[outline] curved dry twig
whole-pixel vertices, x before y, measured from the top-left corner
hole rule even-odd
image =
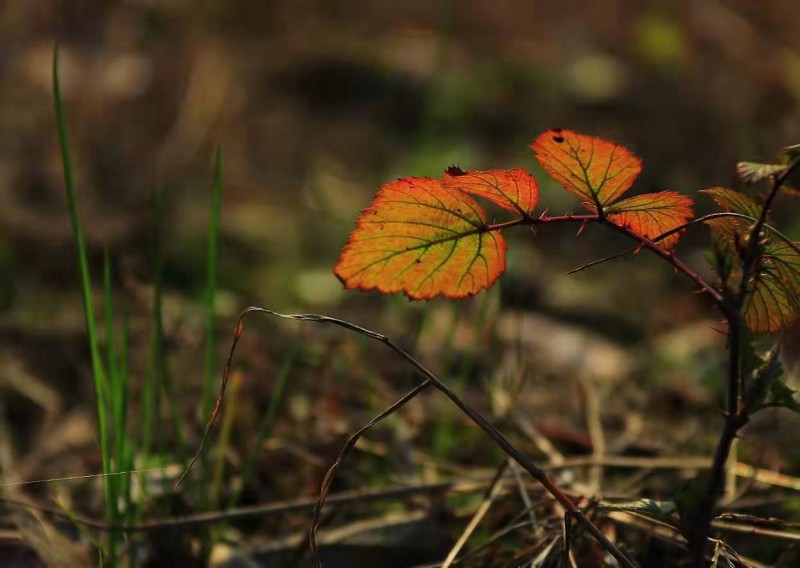
[[[222,382],[212,415],[207,423],[198,449],[178,483],[177,488],[201,453],[204,444],[222,408],[222,403],[230,372],[231,363],[235,348],[242,333],[244,316],[252,312],[258,312],[285,319],[335,325],[383,343],[418,371],[426,380],[373,420],[383,419],[416,395],[429,384],[434,386],[446,396],[494,441],[504,452],[521,466],[535,479],[624,567],[632,568],[636,565],[611,542],[554,482],[551,478],[526,455],[517,448],[481,414],[466,403],[450,388],[412,356],[386,336],[344,320],[316,314],[283,314],[266,308],[256,307],[248,307],[239,315],[233,336],[233,341],[225,367]],[[312,541],[318,520],[316,512],[309,534]],[[324,496],[321,492],[317,510],[321,510],[324,500]],[[323,483],[329,483],[335,473],[330,471]],[[316,557],[317,566],[321,566],[319,558]],[[345,446],[348,451],[352,446]],[[316,552],[312,543],[312,551]]]
[[[354,447],[360,438],[372,427],[392,414],[420,393],[431,384],[429,380],[425,380],[370,421],[350,437],[340,452],[335,462],[328,470],[321,483],[318,498],[312,514],[312,521],[309,530],[309,544],[317,566],[321,566],[316,540],[316,535],[321,519],[321,513],[328,496],[333,481],[344,460]]]

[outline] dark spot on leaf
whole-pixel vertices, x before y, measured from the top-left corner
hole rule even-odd
[[[421,263],[421,261],[418,257],[417,259],[415,259],[416,264],[417,263]]]
[[[446,169],[445,173],[450,176],[455,177],[461,176],[465,175],[465,173],[459,166],[455,165],[451,165]]]
[[[565,139],[564,138],[563,136],[553,136],[553,140],[557,143],[563,143]]]

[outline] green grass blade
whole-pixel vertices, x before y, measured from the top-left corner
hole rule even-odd
[[[202,404],[202,415],[204,419],[210,414],[215,395],[215,298],[217,290],[218,269],[219,228],[221,205],[221,198],[224,170],[222,148],[218,147],[216,154],[214,176],[211,193],[212,202],[208,227],[207,276],[207,284],[204,305],[204,326],[205,336],[204,359],[204,384]]]
[[[119,433],[116,450],[119,457],[120,471],[131,471],[135,469],[134,456],[134,450],[130,434],[128,430],[128,404],[130,393],[130,364],[129,355],[130,327],[127,313],[123,311],[121,317],[119,352],[119,397],[121,402],[118,406],[119,410],[116,416],[116,432]],[[124,505],[122,517],[128,522],[132,522],[134,506],[132,491],[132,474],[125,474],[122,478],[120,491]]]
[[[117,416],[120,402],[119,397],[119,373],[117,355],[115,331],[115,317],[112,287],[112,278],[110,260],[108,250],[104,248],[103,265],[103,306],[105,333],[105,341],[106,369],[107,376],[106,391],[108,402],[108,409],[111,413],[110,422],[113,428],[113,443],[110,447],[112,471],[118,471],[119,463],[117,463],[118,455],[115,451],[118,447]],[[112,488],[116,486],[117,480],[112,478],[111,483]]]
[[[81,281],[85,318],[90,350],[98,419],[98,425],[103,472],[108,474],[111,470],[108,432],[106,380],[100,351],[99,340],[92,301],[91,281],[85,244],[77,208],[77,203],[72,164],[66,132],[66,116],[61,94],[58,67],[58,44],[54,46],[52,75],[56,122],[70,219],[75,239]],[[104,481],[104,495],[107,518],[113,522],[115,509],[111,493],[111,485],[106,477]]]

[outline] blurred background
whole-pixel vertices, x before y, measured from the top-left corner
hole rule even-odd
[[[344,289],[331,272],[354,221],[382,183],[406,175],[438,175],[452,163],[467,169],[524,167],[536,175],[542,188],[540,206],[555,214],[579,209],[580,204],[541,172],[528,146],[539,132],[557,126],[618,141],[645,160],[633,192],[675,189],[696,197],[698,214],[712,209],[699,190],[718,185],[740,187],[733,168],[738,160],[770,161],[782,146],[800,142],[800,12],[793,0],[416,1],[220,1],[156,0],[43,2],[4,0],[0,5],[0,312],[4,431],[3,475],[12,481],[100,472],[85,326],[53,109],[51,70],[54,41],[60,42],[61,78],[81,213],[99,302],[103,249],[110,253],[116,292],[130,321],[131,417],[137,416],[151,342],[155,250],[163,249],[164,327],[177,418],[162,427],[173,449],[158,456],[158,466],[185,464],[202,431],[203,343],[202,311],[214,151],[220,145],[226,155],[221,215],[215,378],[221,371],[237,312],[251,304],[286,312],[319,311],[376,329],[406,346],[496,422],[535,458],[553,459],[540,445],[547,439],[564,455],[607,454],[708,456],[713,448],[725,352],[717,316],[685,279],[645,253],[567,277],[565,271],[626,248],[626,242],[590,226],[580,238],[564,227],[509,234],[509,271],[490,292],[472,300],[415,302]],[[255,318],[249,321],[234,368],[237,393],[227,404],[228,442],[212,439],[209,456],[222,466],[216,505],[229,504],[240,480],[239,504],[312,496],[347,435],[419,380],[378,346],[339,331]],[[430,392],[387,423],[343,469],[337,489],[362,489],[408,479],[431,481],[502,463],[502,456],[439,396]],[[753,424],[739,454],[745,461],[790,472],[800,466],[797,447],[784,439],[798,423],[772,415]],[[89,482],[22,487],[30,498],[57,501],[87,517],[101,516],[101,486]],[[254,520],[222,539],[242,549],[305,527],[307,515]],[[707,230],[698,226],[684,236],[676,253],[706,274]],[[798,239],[800,226],[791,201],[784,197],[774,215],[787,234]],[[156,244],[156,189],[164,198],[164,233]],[[185,513],[203,509],[191,490],[180,506]],[[680,479],[645,490],[670,496]],[[442,538],[459,536],[459,515],[455,516]],[[254,474],[242,482],[242,467],[252,453]],[[153,507],[163,517],[177,509]]]

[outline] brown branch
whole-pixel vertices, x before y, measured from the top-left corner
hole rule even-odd
[[[536,218],[524,217],[503,223],[489,225],[484,228],[485,231],[497,231],[507,228],[523,225],[536,226],[549,224],[568,223],[577,223],[586,224],[592,222],[599,223],[625,235],[638,243],[637,250],[644,247],[659,256],[665,261],[690,279],[705,293],[711,296],[718,308],[727,316],[728,307],[721,293],[717,290],[701,276],[673,254],[658,245],[656,241],[642,236],[624,226],[611,221],[605,216],[596,214],[594,215],[567,215],[551,217],[545,216]],[[657,237],[660,240],[681,230],[682,226]]]
[[[661,234],[651,239],[655,244],[670,236],[683,231],[692,226],[703,223],[707,221],[719,218],[738,218],[754,222],[758,219],[741,213],[729,212],[719,212],[706,215],[685,223]],[[574,274],[612,260],[615,260],[634,253],[639,250],[639,246],[631,249],[606,257],[592,261],[571,270],[566,273],[568,275]],[[763,227],[772,233],[796,252],[800,255],[800,247],[787,236],[773,226],[765,223]]]
[[[625,235],[639,243],[641,247],[649,250],[660,257],[669,264],[692,280],[701,290],[711,296],[720,310],[727,316],[728,307],[721,293],[704,279],[695,271],[689,267],[672,253],[666,250],[651,240],[639,235],[625,226],[616,223],[606,218],[603,220],[603,224]]]
[[[706,565],[705,554],[707,540],[710,534],[716,505],[724,483],[726,466],[733,442],[741,428],[748,424],[750,411],[748,405],[740,403],[745,387],[741,369],[742,309],[747,292],[749,280],[756,270],[761,254],[761,232],[765,224],[770,209],[781,187],[792,173],[800,164],[799,157],[775,180],[758,219],[754,225],[745,244],[747,248],[742,255],[743,265],[742,273],[735,297],[723,302],[727,309],[724,311],[728,324],[729,367],[726,402],[725,422],[717,444],[705,494],[698,508],[689,545],[693,565],[697,568],[702,568]]]

